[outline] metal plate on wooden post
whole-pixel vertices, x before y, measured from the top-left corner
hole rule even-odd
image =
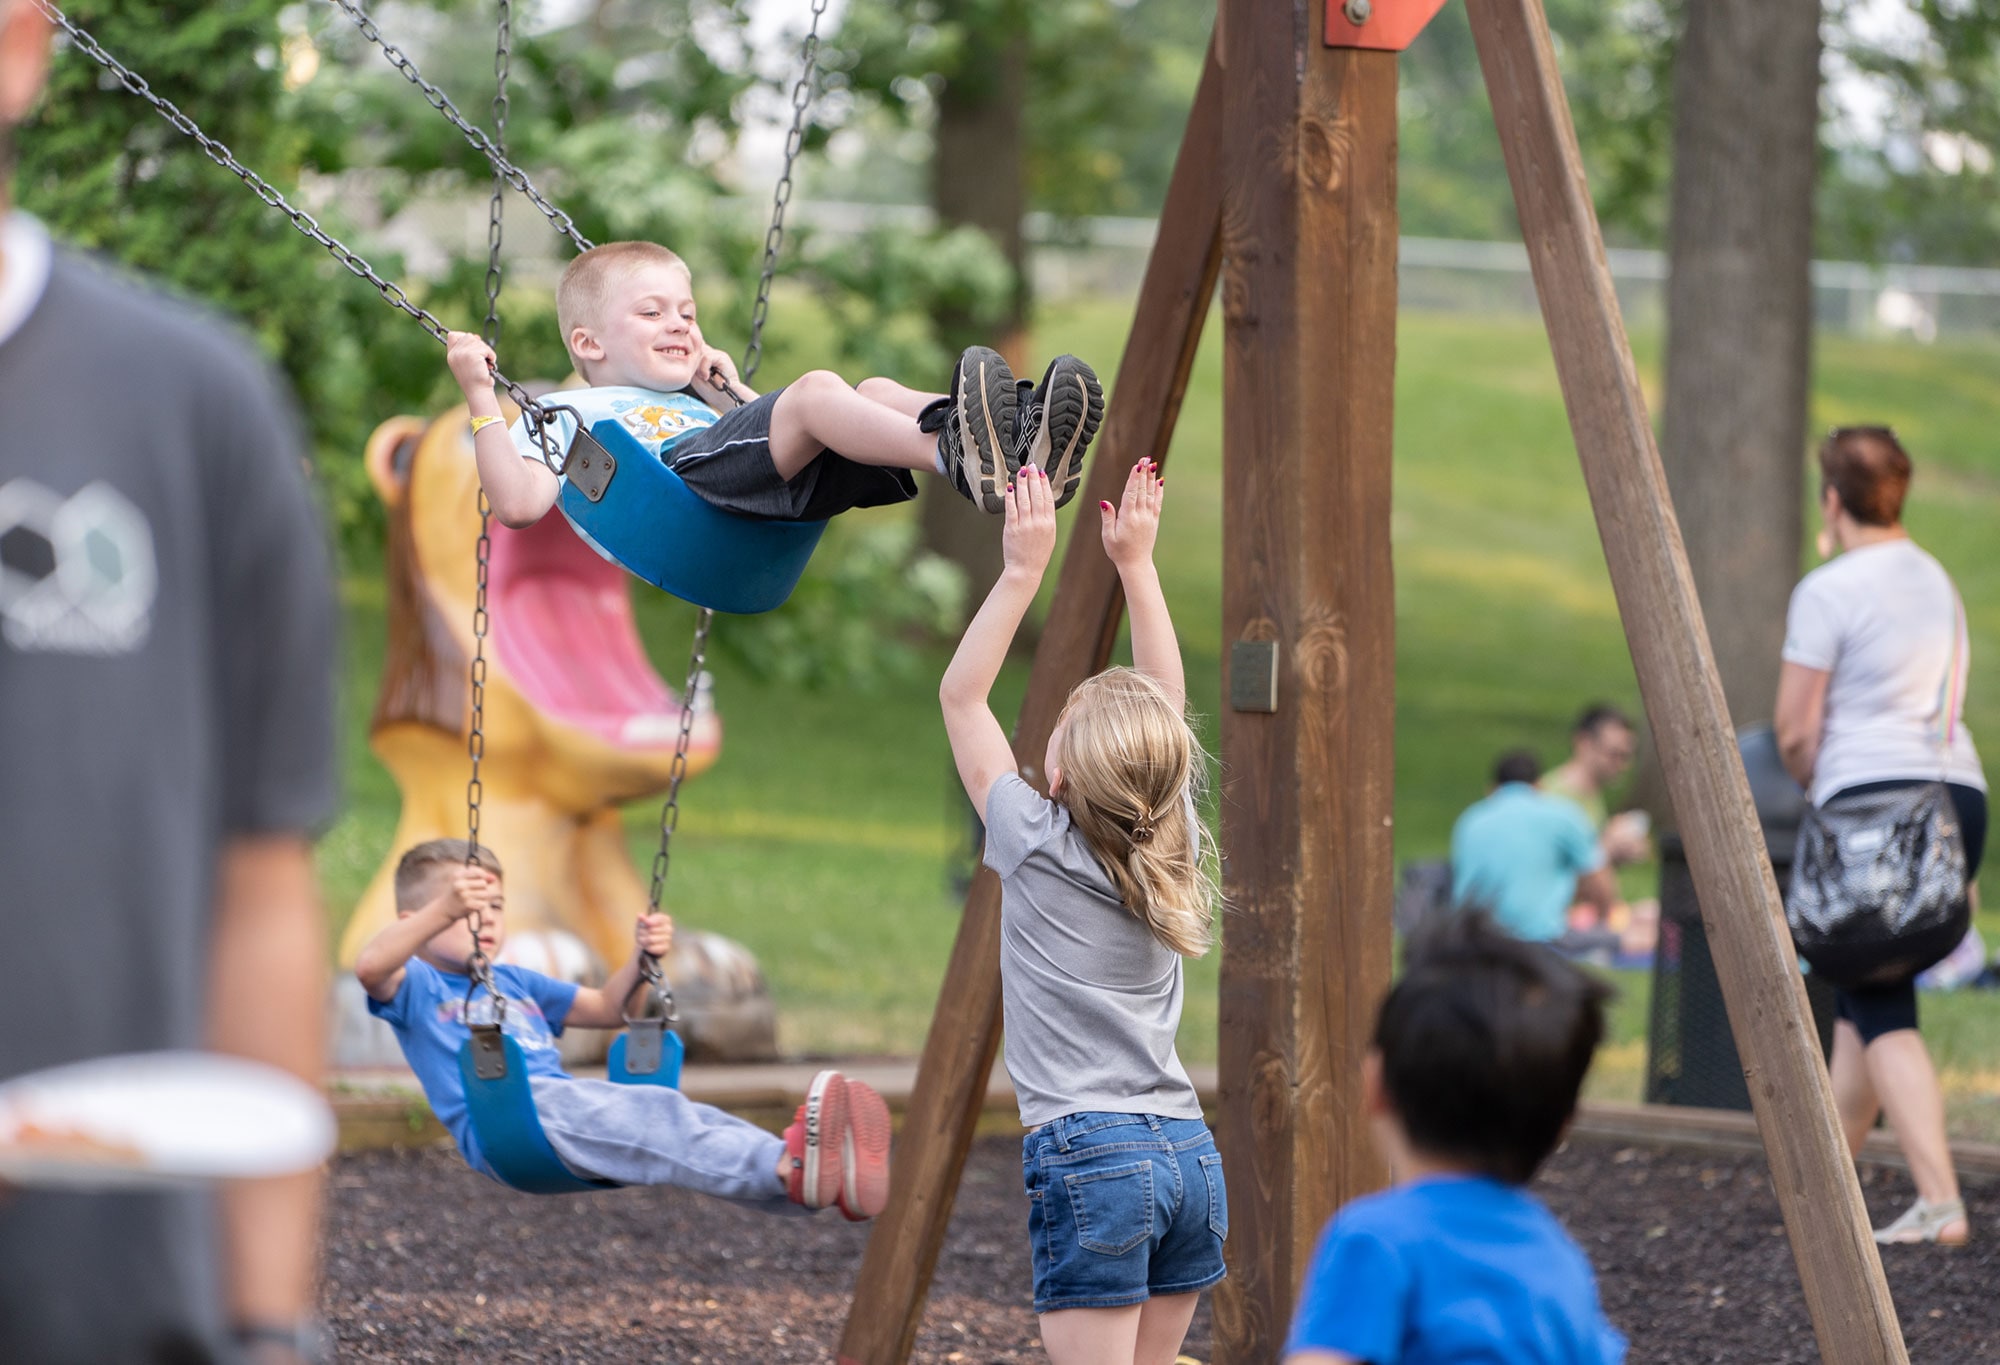
[[[601,501],[616,471],[617,461],[586,429],[579,427],[569,447],[564,474],[592,504]]]
[[[1229,696],[1231,708],[1237,712],[1272,713],[1277,712],[1277,679],[1278,645],[1276,640],[1236,641],[1232,644],[1229,663]]]
[[[1405,50],[1443,6],[1445,0],[1326,0],[1325,46],[1335,48],[1351,48],[1399,52]]]
[[[496,1024],[479,1024],[470,1027],[472,1053],[475,1075],[479,1080],[496,1080],[506,1077],[507,1069],[502,1028]]]

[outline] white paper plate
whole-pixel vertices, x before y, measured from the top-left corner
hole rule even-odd
[[[253,1178],[291,1174],[320,1164],[335,1147],[337,1132],[330,1106],[314,1088],[278,1068],[233,1057],[198,1052],[164,1052],[108,1057],[25,1075],[0,1085],[0,1181],[21,1186],[81,1189],[147,1188],[234,1178]]]

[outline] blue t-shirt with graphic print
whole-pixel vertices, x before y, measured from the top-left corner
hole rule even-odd
[[[616,421],[645,448],[671,467],[670,448],[681,438],[715,424],[719,413],[689,391],[664,392],[628,386],[604,386],[554,392],[544,402],[574,408],[586,427],[608,418]],[[529,431],[524,418],[517,418],[508,431],[521,457],[547,465],[544,450]],[[547,429],[559,457],[566,453],[577,429],[577,422],[568,412],[554,410]],[[582,540],[605,559],[616,562],[615,557],[598,544],[558,501],[557,506]]]
[[[448,1130],[470,1167],[496,1177],[479,1149],[469,1121],[466,1095],[456,1059],[470,1036],[465,1015],[469,980],[465,975],[443,972],[416,958],[409,960],[401,987],[390,1002],[369,999],[369,1013],[388,1021],[439,1122]],[[519,1044],[530,1076],[566,1076],[556,1044],[579,987],[514,965],[495,965],[491,972],[506,1002],[502,1029]],[[492,1000],[483,990],[472,999],[472,1023],[491,1022]]]

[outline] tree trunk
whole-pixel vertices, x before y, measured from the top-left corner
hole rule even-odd
[[[1739,725],[1770,718],[1775,693],[1787,602],[1800,562],[1812,319],[1810,272],[1818,125],[1820,0],[1686,0],[1686,28],[1675,69],[1674,156],[1668,247],[1670,260],[1663,457],[1732,719]],[[1645,788],[1664,794],[1651,762]]]
[[[987,233],[1003,252],[1016,277],[1007,314],[997,322],[953,313],[936,317],[939,335],[954,358],[966,345],[993,345],[1017,368],[1026,363],[1024,337],[1028,306],[1028,282],[1023,224],[1027,199],[1023,116],[1028,79],[1028,17],[1022,4],[998,6],[990,31],[967,33],[965,66],[948,77],[940,98],[933,167],[933,206],[941,225],[970,225]],[[962,567],[968,580],[967,612],[974,610],[998,576],[1002,561],[997,522],[940,480],[926,481],[920,510],[924,547]]]

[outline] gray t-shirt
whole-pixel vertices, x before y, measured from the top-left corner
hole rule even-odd
[[[266,367],[220,326],[130,280],[58,251],[38,300],[0,347],[0,747],[0,1079],[101,1054],[201,1046],[216,854],[232,835],[308,831],[332,814],[333,602],[323,532],[302,475],[300,430]],[[0,1361],[55,1365],[236,1359],[224,1342],[212,1208],[203,1195],[97,1195],[19,1191],[0,1198]]]
[[[1029,1129],[1078,1112],[1142,1113],[1174,1118],[1201,1118],[1200,1102],[1174,1049],[1183,1001],[1183,963],[1123,904],[1109,877],[1062,807],[1010,772],[996,780],[987,798],[985,861],[1002,879],[1001,953],[1006,1065],[1017,1094],[1021,1120]]]

